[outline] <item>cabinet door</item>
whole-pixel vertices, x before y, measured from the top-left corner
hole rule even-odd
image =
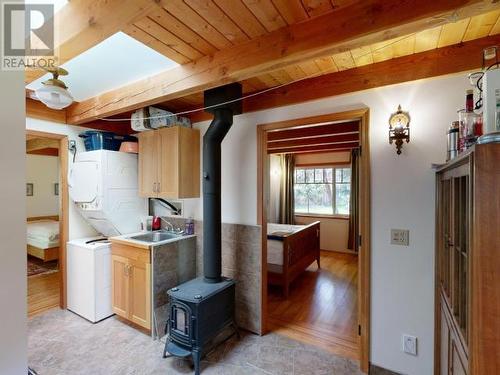
[[[151,289],[150,284],[151,277],[150,264],[131,260],[131,265],[129,278],[130,288],[130,320],[135,323],[147,329],[151,329]]]
[[[195,198],[200,196],[200,134],[199,129],[179,128],[180,133],[179,150],[179,198]]]
[[[158,150],[158,144],[159,142],[155,131],[144,131],[139,136],[139,152],[138,156],[139,164],[139,195],[142,197],[153,197],[157,196],[158,176],[158,163],[157,161],[160,156]]]
[[[159,186],[158,193],[158,197],[171,198],[178,198],[179,174],[179,127],[172,127],[170,128],[162,128],[157,131],[159,139],[159,154],[157,168]]]
[[[450,329],[443,309],[441,309],[440,330],[440,375],[446,375],[450,374],[449,353],[450,333]]]
[[[129,310],[129,279],[128,275],[129,271],[129,267],[127,258],[115,255],[112,255],[111,262],[112,271],[112,308],[114,313],[125,318],[128,318]]]

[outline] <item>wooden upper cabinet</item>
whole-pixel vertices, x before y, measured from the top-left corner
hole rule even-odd
[[[141,196],[146,197],[175,198],[195,198],[200,196],[200,130],[177,126],[168,128],[163,128],[153,131],[142,132],[139,136],[139,191]]]
[[[139,168],[138,172],[139,178],[139,196],[146,197],[154,196],[151,194],[156,194],[156,189],[158,169],[157,161],[158,153],[158,140],[154,131],[147,131],[139,134]]]

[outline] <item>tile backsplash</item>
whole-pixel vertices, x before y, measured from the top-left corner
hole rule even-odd
[[[231,224],[222,223],[222,274],[227,277],[233,278],[236,282],[236,319],[239,326],[250,331],[257,333],[261,333],[261,227],[249,225]],[[203,221],[195,221],[195,230],[197,246],[197,276],[203,275]]]

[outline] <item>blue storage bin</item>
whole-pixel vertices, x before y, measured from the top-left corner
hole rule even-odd
[[[86,131],[78,136],[82,138],[83,137],[86,151],[90,151],[99,150],[103,149],[106,150],[118,151],[123,140],[125,136],[119,136],[112,132],[96,131]]]

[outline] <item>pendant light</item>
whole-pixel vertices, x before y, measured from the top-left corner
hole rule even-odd
[[[67,107],[73,102],[73,98],[67,89],[67,87],[63,81],[59,79],[59,76],[64,76],[69,74],[65,69],[58,67],[44,69],[53,75],[53,78],[46,80],[48,81],[43,82],[41,87],[35,90],[36,97],[49,108],[59,110]]]

